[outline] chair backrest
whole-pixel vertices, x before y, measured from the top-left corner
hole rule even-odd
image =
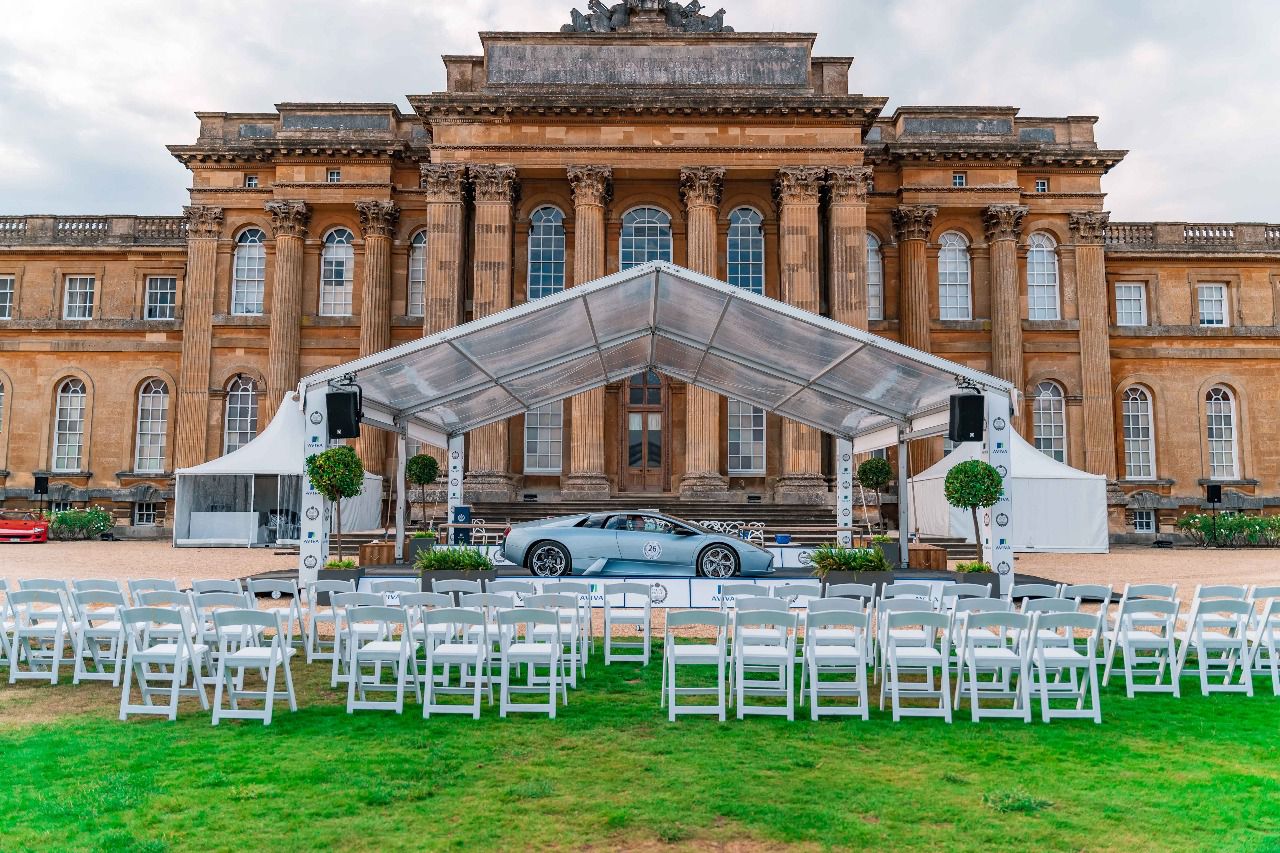
[[[538,593],[536,582],[511,579],[494,579],[485,582],[485,591],[492,593],[507,593],[519,596],[534,595]]]
[[[834,609],[830,610],[816,610],[811,607],[807,616],[806,625],[806,630],[836,626],[851,627],[865,631],[869,624],[869,618],[866,613],[859,611]]]
[[[541,590],[545,593],[570,593],[585,596],[589,596],[591,592],[591,586],[589,582],[564,580],[552,580],[543,582]]]
[[[282,634],[278,613],[242,608],[238,609],[219,610],[212,614],[213,622],[220,641],[224,639],[224,631],[229,628],[252,628],[271,629],[277,631],[277,637],[272,637],[269,644],[274,644]],[[261,635],[255,636],[255,632],[240,631],[235,638],[239,642],[253,642],[261,639]]]
[[[71,591],[70,585],[68,581],[60,579],[40,578],[19,578],[17,587],[21,590],[34,590],[59,591],[69,596]]]
[[[940,630],[945,630],[950,624],[950,614],[921,610],[909,611],[890,612],[886,614],[885,624],[890,629],[918,626]]]
[[[370,590],[374,593],[380,594],[393,593],[412,593],[421,591],[420,581],[413,579],[385,579],[370,582]]]
[[[193,580],[192,591],[197,594],[206,593],[230,593],[243,594],[243,587],[239,579],[203,579]]]
[[[1192,601],[1200,601],[1212,599],[1244,600],[1248,598],[1248,590],[1246,586],[1228,585],[1197,585]]]
[[[197,610],[202,613],[220,608],[245,609],[246,601],[242,593],[216,591],[214,592],[197,593],[193,595],[193,601]]]
[[[456,605],[451,596],[445,593],[427,592],[414,592],[410,593],[402,593],[399,598],[400,606],[408,608],[420,608],[437,609],[452,608]]]
[[[842,614],[865,613],[866,603],[853,597],[839,597],[835,598],[818,599],[810,601],[807,609],[810,617],[819,614],[829,614],[833,613]],[[812,627],[813,621],[811,617],[806,623]]]
[[[965,626],[970,629],[992,629],[1000,632],[1011,631],[1025,631],[1030,628],[1034,617],[1033,614],[1009,612],[970,612],[963,616]]]
[[[123,594],[123,588],[118,580],[108,579],[85,579],[73,581],[73,592],[77,592],[99,591],[114,592]]]
[[[548,625],[559,627],[560,623],[559,614],[555,611],[529,607],[500,611],[497,615],[497,624],[504,629],[514,629],[502,631],[504,643],[510,640],[521,625],[529,626]],[[527,632],[525,641],[538,641],[533,632]]]
[[[299,587],[295,581],[286,579],[263,579],[249,578],[246,583],[248,596],[255,597],[261,595],[266,595],[274,599],[286,596],[299,598]]]
[[[8,591],[7,601],[16,618],[21,622],[33,605],[52,605],[52,608],[44,607],[38,609],[46,611],[51,609],[56,613],[58,618],[66,621],[68,616],[65,610],[65,603],[62,591],[47,589],[22,589]]]
[[[1237,618],[1239,627],[1243,628],[1254,614],[1254,606],[1252,602],[1236,599],[1217,598],[1198,601],[1192,613],[1193,622],[1202,620],[1208,617],[1219,617],[1223,615],[1230,615]]]
[[[439,593],[478,593],[483,591],[481,580],[453,579],[432,579],[431,581],[431,591]]]
[[[1150,627],[1152,618],[1157,617],[1165,635],[1173,630],[1179,611],[1179,603],[1175,600],[1170,600],[1159,598],[1129,598],[1121,604],[1118,617],[1119,626],[1124,630],[1133,630],[1135,617],[1144,625]]]
[[[825,598],[832,598],[844,597],[857,599],[861,599],[865,602],[872,600],[875,595],[874,585],[857,583],[842,583],[840,584],[828,584],[825,589]]]
[[[925,584],[905,582],[884,584],[882,595],[882,599],[891,599],[901,597],[930,598],[932,591],[930,586]]]
[[[1050,598],[1028,599],[1024,600],[1021,613],[1051,613],[1074,612],[1078,611],[1078,603],[1075,599],[1064,598]]]
[[[1062,598],[1069,598],[1079,601],[1094,601],[1106,603],[1110,602],[1114,592],[1109,586],[1098,584],[1074,584],[1063,587]]]
[[[460,595],[459,607],[481,609],[488,611],[495,611],[503,609],[510,609],[516,606],[516,599],[513,594],[497,593],[469,593]],[[576,605],[576,600],[566,606],[572,607]]]
[[[787,612],[790,604],[784,599],[760,596],[742,597],[736,599],[736,609],[739,613],[764,611],[771,612]]]
[[[1128,599],[1139,598],[1146,598],[1172,600],[1176,598],[1177,584],[1152,584],[1127,584],[1124,593],[1124,598]]]
[[[172,579],[152,578],[128,579],[127,584],[130,597],[136,602],[140,593],[155,591],[178,591],[176,580]]]
[[[734,606],[738,597],[757,597],[768,595],[767,591],[760,586],[752,583],[736,582],[728,582],[719,585],[719,592],[720,610],[725,611]]]
[[[1013,604],[1009,599],[989,598],[964,598],[956,601],[953,610],[956,615],[975,613],[1012,612]]]
[[[307,604],[314,608],[320,607],[319,600],[320,594],[330,595],[329,608],[333,607],[332,595],[356,592],[355,582],[351,580],[320,580],[307,585]]]
[[[179,624],[183,619],[183,612],[177,609],[146,605],[122,609],[119,614],[122,625],[127,629],[133,627],[150,627],[156,625],[168,625]],[[127,631],[131,638],[138,634],[134,631]]]
[[[990,598],[992,590],[991,583],[956,583],[942,588],[943,599],[984,598]]]
[[[666,623],[667,629],[697,626],[713,627],[723,632],[729,622],[727,614],[720,612],[700,610],[689,610],[687,611],[674,611],[667,614]]]
[[[740,631],[744,628],[777,628],[792,631],[797,627],[798,615],[789,611],[781,612],[759,610],[747,612],[739,611],[735,621],[736,630]]]
[[[603,603],[606,610],[626,607],[626,595],[642,597],[642,601],[637,606],[647,610],[652,606],[652,588],[649,584],[637,582],[615,582],[603,584]]]
[[[442,624],[455,626],[486,627],[486,620],[484,614],[472,609],[448,607],[442,607],[423,611],[422,620],[424,624]]]
[[[877,611],[883,614],[900,613],[924,613],[933,612],[933,605],[930,599],[907,596],[880,600],[877,605]],[[969,598],[962,601],[970,601]]]
[[[1255,585],[1251,591],[1251,598],[1256,601],[1263,601],[1275,598],[1280,598],[1280,585],[1276,586],[1269,586]]]
[[[1093,614],[1081,612],[1061,612],[1057,613],[1034,613],[1034,645],[1043,646],[1053,639],[1042,636],[1042,632],[1052,632],[1060,637],[1060,641],[1065,640],[1078,650],[1078,641],[1084,638],[1087,656],[1093,659],[1104,628],[1103,614]],[[1079,636],[1084,631],[1084,637]]]
[[[134,597],[135,605],[149,607],[175,608],[191,610],[194,606],[190,593],[180,592],[175,589],[155,589],[137,592]],[[245,602],[241,599],[241,607]]]
[[[350,623],[381,625],[385,627],[388,635],[395,633],[390,630],[394,625],[409,625],[409,620],[406,608],[390,606],[383,604],[362,605],[348,606],[347,617]]]
[[[544,593],[539,595],[526,597],[524,604],[528,607],[538,609],[577,609],[579,602],[578,595],[571,593]]]
[[[1024,584],[1014,584],[1011,588],[1009,597],[1013,599],[1034,598],[1056,598],[1060,596],[1062,584],[1026,583]]]
[[[803,605],[809,600],[822,598],[822,588],[820,583],[791,583],[781,584],[773,587],[770,594],[774,597],[790,601],[793,606]]]
[[[128,606],[123,594],[120,590],[98,589],[90,589],[72,593],[77,609],[85,620],[113,618],[113,613],[120,608]],[[114,608],[114,610],[101,610],[94,605],[101,605],[107,608]]]
[[[339,593],[332,596],[334,606],[340,608],[347,608],[369,606],[381,606],[386,604],[382,596],[374,593],[349,592],[347,593]]]

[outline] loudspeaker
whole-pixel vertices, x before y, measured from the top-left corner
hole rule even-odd
[[[951,441],[956,443],[980,441],[984,438],[985,416],[984,396],[976,394],[958,394],[950,397],[950,413],[948,437]]]
[[[49,494],[49,478],[45,475],[34,475],[34,484],[32,494],[43,496]]]
[[[1206,501],[1212,504],[1220,504],[1222,501],[1222,486],[1219,484],[1206,484]]]
[[[468,505],[460,505],[454,508],[450,520],[451,524],[469,525],[472,520],[472,507]],[[450,529],[452,534],[451,540],[454,545],[470,545],[472,541],[472,530],[468,527],[454,527]]]
[[[360,436],[360,417],[357,392],[329,392],[326,396],[328,438],[332,440],[352,438]]]

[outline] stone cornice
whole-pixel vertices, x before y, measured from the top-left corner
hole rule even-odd
[[[984,229],[987,242],[993,242],[1001,240],[1011,240],[1016,241],[1021,238],[1022,228],[1022,221],[1028,212],[1028,208],[1020,205],[1003,204],[989,206],[983,210]]]
[[[1105,239],[1110,213],[1103,211],[1084,211],[1069,213],[1069,226],[1075,238],[1076,244],[1102,244]]]
[[[567,177],[571,184],[575,206],[596,205],[605,207],[612,198],[612,167],[601,165],[574,165],[567,167]]]
[[[1005,144],[960,144],[940,142],[926,146],[901,146],[894,143],[884,147],[868,146],[865,156],[866,162],[877,165],[911,163],[1007,162],[1029,167],[1052,168],[1056,170],[1087,171],[1092,172],[1100,170],[1104,173],[1120,163],[1128,152],[1120,150],[1072,150],[1048,151],[1016,143]]]
[[[355,140],[347,142],[296,140],[274,140],[257,144],[241,145],[171,145],[166,148],[182,164],[268,162],[279,159],[316,158],[337,158],[412,161],[425,158],[428,153],[426,146],[416,146],[401,140],[383,141]]]
[[[934,222],[938,212],[938,207],[929,205],[914,205],[910,206],[900,206],[890,211],[896,236],[899,241],[910,240],[928,240],[931,234]]]
[[[830,190],[832,204],[865,204],[873,181],[873,169],[865,167],[834,167],[828,170],[827,183]]]
[[[814,204],[818,203],[822,186],[826,178],[826,169],[822,167],[798,166],[780,168],[774,186],[774,199],[779,206],[790,204]]]
[[[360,221],[363,238],[378,237],[393,238],[401,210],[394,202],[375,200],[360,200],[355,205]]]
[[[680,170],[680,189],[686,208],[703,207],[718,208],[723,196],[723,185],[726,169],[722,167],[685,167]]]
[[[426,190],[428,201],[432,203],[461,203],[464,197],[466,167],[459,163],[421,164],[422,188]]]
[[[277,238],[289,236],[305,238],[311,214],[309,207],[305,202],[296,200],[268,201],[263,208],[271,215],[273,236]]]
[[[474,189],[476,203],[495,203],[512,204],[518,196],[519,191],[518,172],[512,164],[483,164],[468,166],[467,173]]]
[[[215,239],[219,236],[224,220],[224,210],[220,207],[205,205],[191,205],[183,207],[183,212],[187,225],[188,239]]]

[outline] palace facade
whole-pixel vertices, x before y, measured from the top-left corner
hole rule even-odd
[[[56,504],[110,504],[123,524],[163,530],[175,470],[236,450],[263,428],[302,375],[654,259],[664,259],[1013,381],[1027,397],[1016,427],[1047,455],[1109,478],[1113,534],[1151,535],[1203,501],[1206,483],[1221,483],[1231,505],[1271,511],[1280,504],[1280,225],[1109,222],[1102,180],[1126,153],[1097,146],[1094,116],[1032,117],[1012,107],[902,107],[885,116],[885,98],[856,94],[851,58],[813,56],[814,34],[734,32],[673,2],[630,0],[549,33],[481,33],[482,56],[445,56],[446,91],[409,97],[412,113],[391,104],[280,104],[274,113],[201,113],[197,139],[168,148],[191,172],[190,204],[180,216],[2,216],[0,228],[0,508],[28,507],[36,474],[48,475]],[[831,439],[752,407],[646,373],[469,435],[467,496],[475,502],[658,495],[700,500],[823,503],[830,501]],[[386,474],[394,464],[391,436],[368,429],[358,448],[368,470]],[[942,458],[942,438],[912,444],[914,471]],[[762,352],[788,342],[760,340]]]

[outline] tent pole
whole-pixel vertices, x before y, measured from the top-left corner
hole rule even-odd
[[[457,508],[464,503],[463,485],[465,462],[465,434],[449,435],[448,446],[448,523],[453,525]],[[455,528],[449,527],[450,533],[448,539],[451,544],[456,541],[454,532]]]
[[[898,451],[897,465],[898,469],[898,521],[899,535],[900,569],[909,569],[910,519],[910,512],[908,504],[909,478],[908,442],[903,426],[899,426],[897,447]]]
[[[403,431],[397,435],[397,457],[395,485],[396,489],[396,519],[395,560],[398,564],[403,561],[407,518],[406,513],[406,470],[407,436]]]

